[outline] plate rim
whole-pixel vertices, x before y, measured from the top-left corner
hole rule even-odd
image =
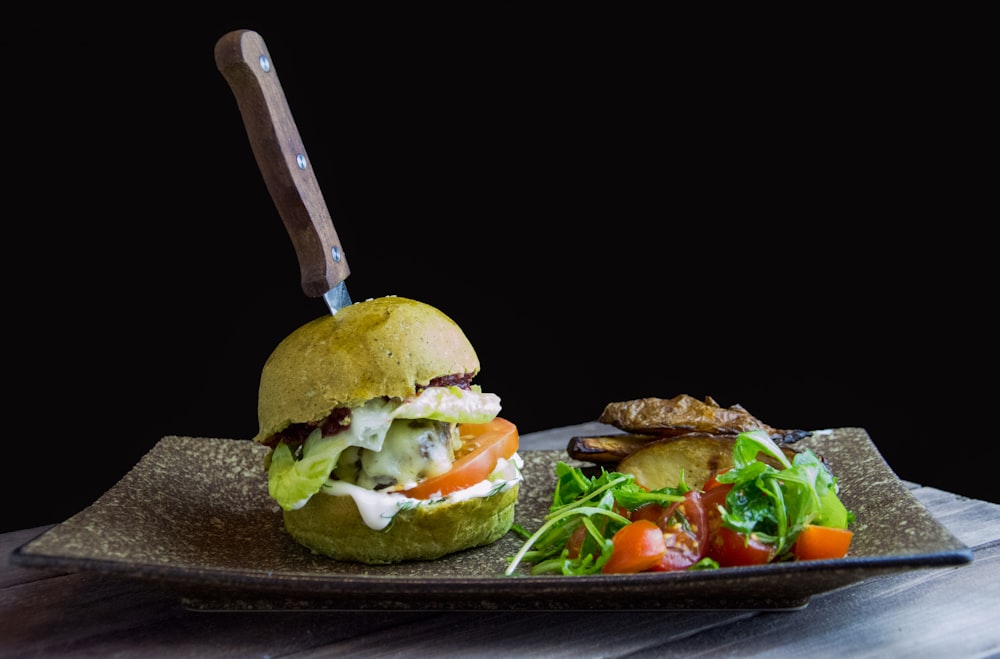
[[[832,586],[791,592],[787,597],[750,598],[710,608],[796,609],[806,605],[810,596],[879,575],[920,568],[956,566],[973,561],[973,552],[942,525],[893,473],[864,429],[846,428],[814,432],[821,433],[860,429],[868,446],[891,476],[896,495],[910,498],[904,503],[925,511],[928,522],[934,524],[951,543],[938,550],[901,554],[865,555],[817,561],[779,563],[707,571],[577,576],[514,574],[485,574],[481,576],[421,576],[330,573],[291,573],[275,575],[271,570],[249,568],[182,566],[32,551],[31,545],[102,502],[103,496],[78,514],[21,544],[10,555],[10,563],[28,567],[108,574],[158,584],[176,592],[186,607],[201,610],[339,608],[320,601],[333,593],[346,593],[361,599],[356,605],[340,608],[454,608],[462,602],[449,603],[444,599],[471,590],[462,597],[474,597],[487,587],[491,597],[478,597],[478,608],[524,608],[513,600],[536,590],[547,594],[548,601],[531,603],[528,608],[560,608],[573,603],[568,600],[604,586],[626,597],[661,591],[667,586],[683,590],[700,585],[751,584],[764,580],[777,580],[817,573],[827,578]],[[573,462],[563,450],[530,448],[523,442],[520,451],[549,459]],[[239,439],[183,437],[169,434],[157,442],[147,455],[171,439],[249,442]],[[694,600],[668,602],[650,608],[707,608]],[[421,596],[428,598],[425,602],[402,602]],[[142,458],[129,473],[141,469]],[[620,601],[610,608],[623,608]],[[122,485],[121,480],[108,493]]]

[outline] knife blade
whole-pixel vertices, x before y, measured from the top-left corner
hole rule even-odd
[[[350,273],[346,257],[278,77],[275,66],[262,37],[253,30],[236,30],[226,34],[217,41],[214,51],[217,68],[228,83],[236,99],[255,158],[269,192],[293,244],[300,267],[302,289],[308,297],[323,297],[332,313],[352,303],[345,282]]]

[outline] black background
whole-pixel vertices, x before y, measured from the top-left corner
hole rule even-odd
[[[495,392],[522,433],[594,420],[608,401],[686,393],[744,407],[769,424],[787,428],[864,427],[900,477],[998,502],[979,455],[993,443],[992,245],[985,228],[993,212],[976,203],[987,181],[974,156],[983,145],[983,85],[965,63],[980,61],[975,43],[942,42],[952,29],[934,18],[800,22],[750,30],[741,16],[568,15],[326,11],[321,15],[207,11],[146,17],[59,14],[27,20],[7,35],[6,318],[8,353],[3,530],[62,521],[100,496],[165,434],[249,439],[256,431],[256,388],[260,367],[275,344],[298,325],[327,311],[321,300],[303,295],[294,251],[256,167],[234,98],[214,63],[213,44],[230,29],[255,29],[266,41],[353,270],[347,284],[354,300],[397,293],[436,305],[460,323],[479,352],[483,390]]]

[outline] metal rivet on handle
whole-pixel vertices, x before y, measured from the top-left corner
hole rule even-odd
[[[302,154],[297,154],[296,159],[297,166],[302,170],[306,169],[307,165],[305,156]]]
[[[270,72],[270,63],[269,59],[266,54],[261,54],[259,57],[259,63],[261,67],[264,72]]]
[[[334,262],[339,262],[341,259],[341,253],[339,247],[335,245],[331,249],[331,254]]]

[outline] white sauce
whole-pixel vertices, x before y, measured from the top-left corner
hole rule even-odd
[[[442,502],[458,502],[476,498],[484,498],[493,493],[505,492],[524,479],[521,472],[524,462],[516,452],[509,460],[500,458],[496,468],[489,478],[444,497],[434,497],[427,499],[414,499],[398,493],[375,491],[340,481],[327,481],[318,495],[351,496],[356,504],[365,524],[373,530],[383,530],[400,510]]]
[[[353,498],[365,524],[374,530],[381,530],[386,527],[391,520],[409,498],[399,494],[378,492],[340,481],[328,481],[316,496],[327,494],[337,496],[349,496]]]

